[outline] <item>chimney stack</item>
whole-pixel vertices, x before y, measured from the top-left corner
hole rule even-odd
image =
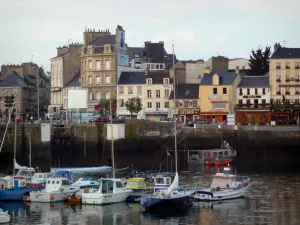
[[[280,43],[275,43],[274,48],[274,52],[277,52],[281,47]]]

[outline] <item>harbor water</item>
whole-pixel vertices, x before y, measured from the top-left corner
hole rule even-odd
[[[68,224],[94,225],[98,224],[105,225],[122,225],[130,224],[135,225],[188,224],[210,225],[214,224],[218,225],[251,224],[266,224],[283,225],[281,224],[295,225],[300,224],[300,174],[249,173],[240,175],[246,175],[251,177],[251,185],[244,198],[230,201],[217,203],[195,202],[191,208],[187,211],[162,215],[155,215],[142,212],[139,204],[132,204],[122,203],[104,206],[78,205],[70,205],[66,203],[58,203],[54,204],[44,203],[1,202],[0,206],[4,211],[8,211],[13,217],[11,224],[26,225],[30,224],[43,225],[49,224],[53,225]],[[180,178],[180,182],[192,186],[209,187],[213,174],[217,172],[215,168],[192,168],[192,172],[181,173]]]

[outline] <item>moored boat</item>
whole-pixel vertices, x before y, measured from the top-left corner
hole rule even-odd
[[[126,202],[140,202],[141,198],[142,197],[146,195],[144,194],[148,194],[152,192],[154,187],[147,184],[147,183],[145,180],[145,178],[139,177],[135,177],[133,178],[129,178],[126,186],[124,187],[133,191],[134,192],[130,194],[126,200]]]
[[[9,223],[11,219],[11,216],[7,213],[9,212],[4,212],[0,207],[0,224],[5,223]]]
[[[246,194],[245,193],[250,186],[250,178],[246,177],[240,177],[232,174],[222,173],[216,173],[213,178],[210,188],[197,191],[195,195],[194,196],[195,200],[202,201],[218,201],[234,199],[242,197]]]
[[[232,159],[224,159],[220,158],[222,159],[218,158],[220,159],[216,158],[218,159],[212,159],[208,160],[205,162],[205,166],[223,166],[225,167],[232,163]]]

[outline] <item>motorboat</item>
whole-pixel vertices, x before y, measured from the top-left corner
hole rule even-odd
[[[46,184],[46,180],[54,175],[52,174],[54,173],[34,173],[34,174],[31,180],[31,184]]]
[[[71,186],[67,178],[48,178],[46,182],[46,187],[44,190],[36,191],[30,193],[30,199],[28,199],[32,202],[47,202],[51,203],[54,202],[58,202],[66,200],[66,195],[69,194],[74,193],[79,191],[80,189],[79,187]]]
[[[211,182],[210,188],[197,191],[195,195],[194,196],[195,200],[202,201],[219,201],[239,198],[244,196],[246,191],[247,191],[250,186],[250,178],[248,177],[240,177],[232,174],[224,173],[216,173],[213,177],[212,184]],[[225,170],[229,171],[229,168],[225,168]]]
[[[133,178],[129,178],[126,186],[124,187],[133,191],[134,192],[130,194],[126,200],[126,202],[140,202],[142,196],[143,196],[152,192],[154,187],[154,186],[149,185],[146,181],[145,178],[139,177],[135,177]]]
[[[9,223],[11,219],[11,217],[9,213],[6,211],[5,213],[0,207],[0,224],[5,223]]]
[[[8,182],[10,182],[9,187],[11,188],[0,190],[0,201],[21,201],[28,198],[30,194],[32,191],[36,191],[44,189],[44,186],[42,185],[32,185],[27,183],[25,178],[24,177],[20,177],[16,176],[12,178],[14,179]]]
[[[232,163],[232,159],[228,158],[229,159],[217,158],[213,158],[211,159],[210,159],[206,161],[205,162],[205,166],[212,166],[221,167],[225,167]]]
[[[124,187],[121,181],[121,179],[113,178],[101,178],[100,181],[99,189],[93,192],[83,193],[82,194],[82,204],[91,204],[100,205],[111,204],[115,203],[124,202],[127,198],[133,191]]]

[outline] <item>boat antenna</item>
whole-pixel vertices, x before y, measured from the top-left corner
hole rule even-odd
[[[175,170],[176,174],[178,172],[177,169],[177,129],[176,124],[177,126],[176,119],[177,121],[176,106],[176,82],[175,65],[175,61],[174,48],[174,44],[172,44],[173,56],[173,69],[174,79],[173,83],[174,91],[173,90],[174,96],[173,95],[174,99],[174,118],[175,116],[174,123],[175,139]]]

